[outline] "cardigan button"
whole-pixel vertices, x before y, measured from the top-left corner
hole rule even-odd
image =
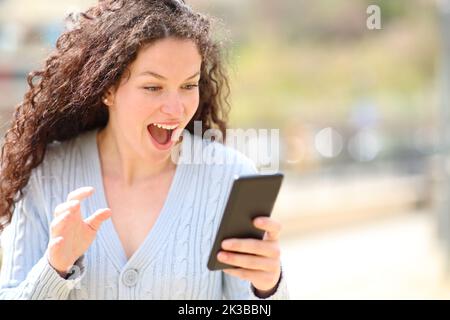
[[[129,269],[124,272],[122,279],[123,284],[129,287],[136,285],[138,278],[139,275],[137,270],[133,269]]]

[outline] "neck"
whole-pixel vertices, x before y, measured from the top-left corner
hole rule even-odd
[[[98,133],[97,139],[102,166],[103,174],[118,181],[125,186],[132,186],[145,181],[159,177],[159,176],[175,169],[176,165],[171,160],[170,154],[165,158],[160,158],[154,161],[142,158],[135,152],[122,140],[107,126]]]

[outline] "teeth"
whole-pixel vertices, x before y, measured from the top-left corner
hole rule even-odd
[[[178,127],[178,125],[171,125],[173,126],[167,125],[153,123],[155,124],[152,124],[160,128],[168,130],[172,130]]]

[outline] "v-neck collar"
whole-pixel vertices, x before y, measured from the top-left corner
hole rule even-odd
[[[130,266],[136,267],[141,266],[148,260],[152,260],[163,244],[173,228],[174,224],[178,220],[181,202],[178,196],[182,190],[182,185],[187,182],[184,180],[186,164],[180,163],[177,164],[175,173],[163,206],[156,220],[151,229],[141,244],[129,259],[127,259],[124,249],[111,218],[105,221],[98,232],[97,236],[105,249],[112,262],[119,272]],[[92,210],[108,207],[103,181],[100,156],[97,140],[97,133],[100,129],[96,129],[91,132],[87,133],[87,139],[88,155],[83,159],[91,163],[86,163],[86,167],[90,170],[89,175],[90,181],[95,189],[94,194],[88,198]],[[184,138],[180,149],[183,149],[185,139]]]

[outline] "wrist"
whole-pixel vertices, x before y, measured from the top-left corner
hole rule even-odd
[[[278,280],[274,286],[270,289],[266,290],[261,290],[257,288],[252,284],[252,288],[255,295],[260,298],[267,298],[273,295],[278,289],[279,285],[281,281],[282,276],[282,272],[280,269],[280,272]]]
[[[68,271],[70,268],[71,267],[66,268],[59,266],[52,261],[49,256],[48,261],[49,265],[63,278],[65,279],[68,275],[69,274]]]
[[[54,265],[53,265],[51,261],[49,261],[50,266],[63,278],[66,278],[68,274],[67,269],[59,268]]]

